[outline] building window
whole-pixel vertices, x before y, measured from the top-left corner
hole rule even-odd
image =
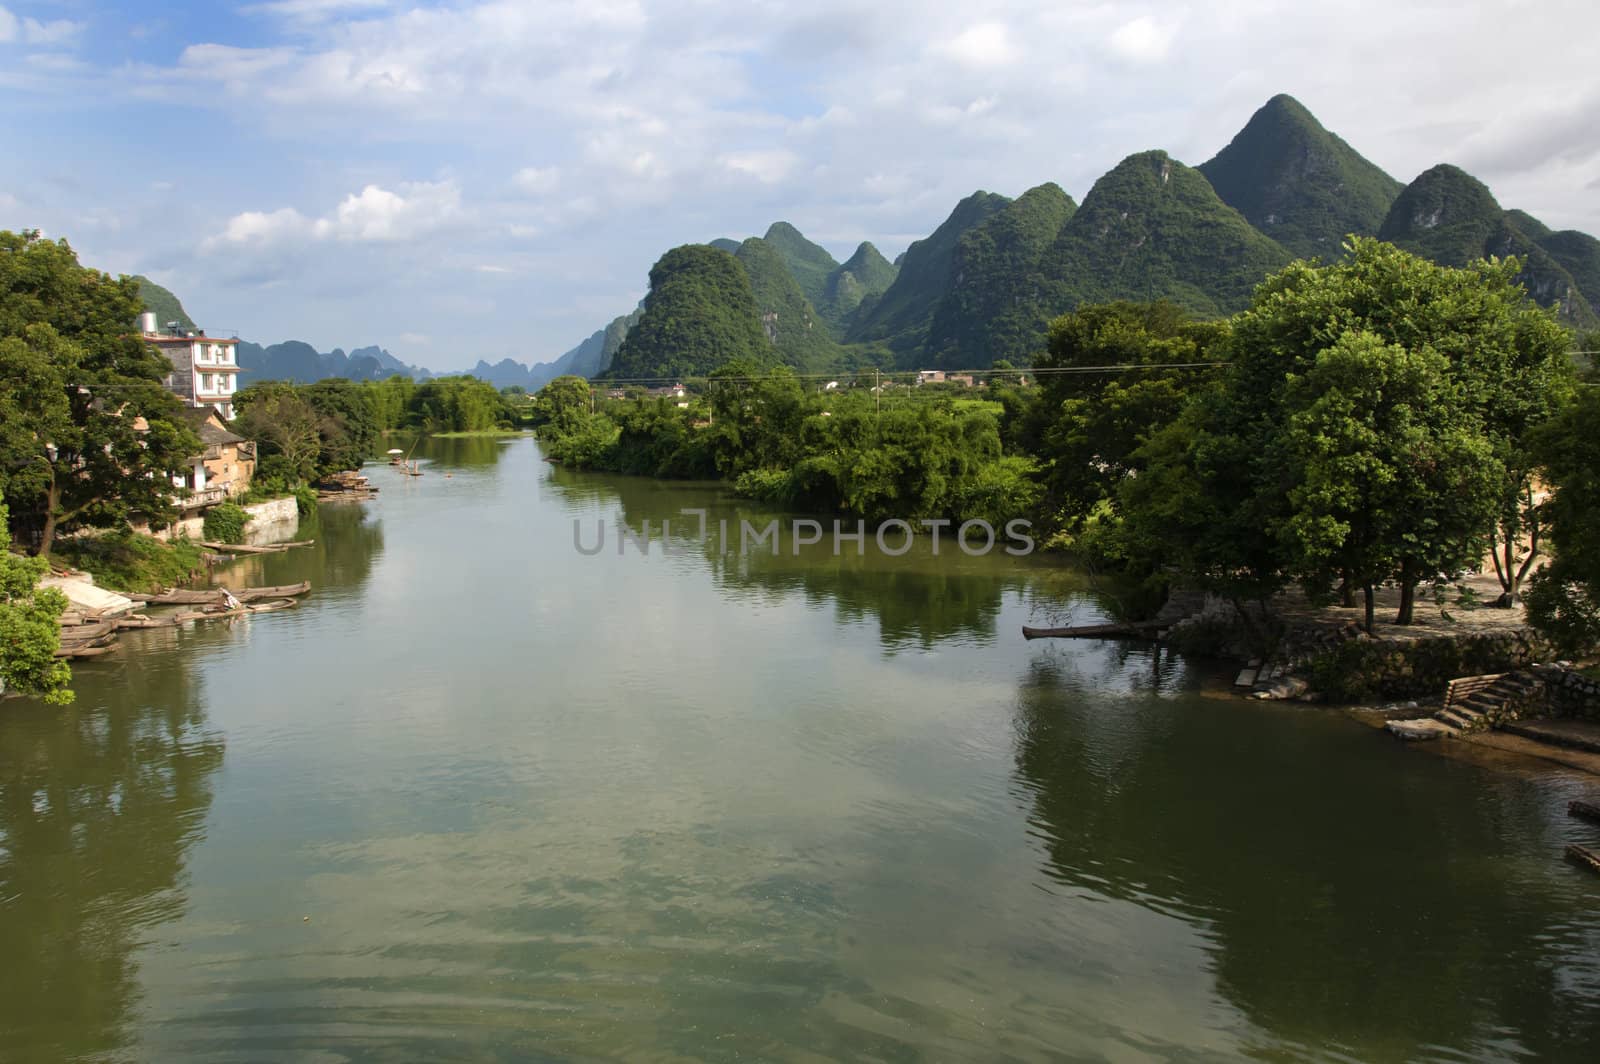
[[[200,378],[201,382],[200,387],[202,391],[209,391],[213,390],[213,375],[210,373],[203,373]]]

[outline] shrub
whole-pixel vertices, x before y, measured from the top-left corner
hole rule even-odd
[[[207,540],[231,544],[242,542],[245,524],[250,519],[248,514],[238,505],[231,503],[222,503],[208,511],[203,521],[203,532]]]
[[[52,554],[71,565],[93,574],[98,586],[117,591],[151,592],[183,583],[200,567],[201,548],[185,536],[167,543],[123,529],[98,535],[82,535],[69,538],[58,544]]]

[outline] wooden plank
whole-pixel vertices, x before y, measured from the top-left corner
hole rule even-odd
[[[1568,815],[1600,823],[1600,806],[1583,800],[1574,800],[1569,803]]]
[[[1023,625],[1023,634],[1026,639],[1045,638],[1152,638],[1154,633],[1167,626],[1158,622],[1138,622],[1134,623],[1114,623],[1054,628],[1037,628]]]
[[[1565,855],[1567,860],[1596,872],[1600,874],[1600,855],[1582,846],[1575,844],[1571,844],[1566,848]]]

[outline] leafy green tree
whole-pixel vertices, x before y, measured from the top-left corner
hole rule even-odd
[[[46,556],[59,529],[75,525],[113,528],[135,511],[160,521],[174,512],[172,478],[199,449],[199,440],[181,418],[177,399],[162,386],[171,363],[132,331],[142,304],[133,278],[114,279],[80,265],[66,241],[42,241],[36,232],[0,232],[0,354],[6,372],[0,375],[0,420],[4,420],[0,489],[15,508],[13,532],[22,527]]]
[[[260,450],[261,463],[257,471],[258,477],[269,471],[286,479],[286,487],[295,487],[320,476],[325,431],[331,431],[324,418],[301,394],[301,387],[288,382],[268,381],[240,391],[234,401],[237,412],[236,431],[256,441]]]
[[[1267,595],[1294,575],[1306,576],[1309,553],[1287,554],[1283,530],[1293,523],[1298,471],[1283,460],[1290,419],[1315,395],[1297,382],[1313,369],[1322,355],[1349,334],[1368,334],[1407,353],[1429,352],[1445,359],[1449,401],[1465,420],[1457,426],[1436,425],[1432,432],[1466,432],[1471,423],[1488,443],[1494,460],[1482,468],[1497,472],[1499,535],[1506,535],[1507,502],[1524,488],[1531,464],[1519,455],[1530,428],[1548,415],[1568,384],[1566,333],[1516,284],[1517,264],[1478,262],[1466,269],[1445,268],[1372,239],[1355,239],[1343,260],[1329,265],[1294,263],[1261,285],[1249,310],[1236,317],[1223,352],[1233,363],[1224,389],[1200,396],[1184,416],[1151,438],[1142,450],[1147,473],[1125,483],[1122,509],[1131,522],[1121,548],[1151,570],[1178,560],[1191,575],[1238,595]],[[1452,555],[1459,540],[1448,500],[1410,499],[1404,506],[1418,521],[1401,533],[1430,540],[1407,548],[1415,568]],[[1396,571],[1408,600],[1406,581],[1432,576],[1432,572]]]
[[[1319,354],[1306,373],[1292,381],[1284,397],[1290,412],[1273,453],[1291,482],[1287,515],[1278,531],[1284,543],[1286,568],[1322,596],[1339,579],[1365,590],[1366,629],[1373,630],[1374,587],[1393,578],[1401,585],[1402,601],[1397,623],[1412,623],[1415,585],[1424,577],[1461,568],[1477,560],[1496,509],[1499,472],[1491,445],[1455,396],[1447,360],[1425,347],[1414,351],[1385,343],[1371,333],[1348,332]]]
[[[53,704],[68,704],[74,699],[69,686],[71,675],[67,663],[54,657],[59,645],[59,619],[68,602],[57,589],[36,586],[49,567],[43,558],[26,558],[0,548],[0,692],[9,691],[38,696]],[[8,508],[0,495],[0,528],[7,527]]]
[[[1530,583],[1526,603],[1529,620],[1567,654],[1578,655],[1590,653],[1600,644],[1600,436],[1595,431],[1600,422],[1600,388],[1583,388],[1573,402],[1534,433],[1530,445],[1552,495],[1543,508],[1555,557],[1548,566],[1535,574]]]
[[[323,442],[319,462],[324,472],[357,468],[377,449],[381,431],[374,402],[375,390],[372,386],[336,378],[329,378],[304,386],[300,393],[308,404],[323,418]]]
[[[470,376],[453,376],[426,380],[417,385],[408,405],[405,420],[408,425],[430,432],[480,432],[510,425],[511,414],[503,396],[489,383]]]
[[[572,374],[553,379],[539,391],[533,400],[533,421],[542,438],[554,438],[572,435],[581,430],[590,413],[593,399],[592,385],[586,379]]]
[[[1046,353],[1040,358],[1038,423],[1027,443],[1040,459],[1047,524],[1077,527],[1108,500],[1123,480],[1139,471],[1138,450],[1151,435],[1177,418],[1196,388],[1209,386],[1217,379],[1215,370],[1162,368],[1211,362],[1227,333],[1225,324],[1193,322],[1176,304],[1162,301],[1146,304],[1122,302],[1084,307],[1051,323]],[[1111,371],[1102,367],[1150,367],[1128,371]]]

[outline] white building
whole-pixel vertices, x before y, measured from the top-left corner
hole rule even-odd
[[[173,365],[173,372],[164,378],[164,385],[190,407],[214,407],[225,420],[234,418],[232,398],[237,388],[238,367],[236,353],[238,339],[208,337],[201,331],[171,334],[156,331],[155,314],[147,313],[141,316],[140,324],[144,340],[160,349]]]

